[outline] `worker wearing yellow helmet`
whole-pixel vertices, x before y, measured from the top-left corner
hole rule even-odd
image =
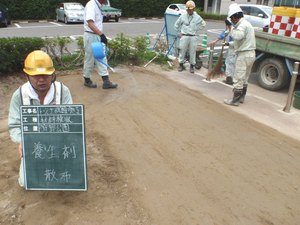
[[[21,129],[20,106],[25,105],[44,105],[67,104],[72,104],[72,99],[71,94],[68,88],[63,84],[61,82],[55,81],[55,69],[52,60],[48,54],[40,50],[36,50],[28,54],[25,60],[23,72],[24,71],[27,78],[27,82],[17,89],[12,96],[9,111],[8,122],[8,126],[11,139],[20,145],[18,149],[21,162],[19,176],[19,182],[20,186],[24,187],[24,176],[22,162],[23,164],[23,158],[21,140]]]
[[[190,70],[191,73],[194,73],[194,69],[196,62],[196,51],[199,40],[200,30],[202,30],[206,25],[205,21],[194,11],[195,7],[195,3],[192,1],[186,1],[186,9],[187,13],[180,16],[175,23],[174,27],[178,34],[178,38],[180,38],[179,43],[179,55],[178,62],[179,60],[179,65],[178,72],[185,70],[184,63],[186,59],[187,51],[189,56]]]
[[[190,9],[190,10],[195,8],[195,4],[194,1],[190,1],[192,0],[186,2],[186,9]]]
[[[238,4],[234,3],[229,6],[228,15],[232,24],[230,30],[230,34],[233,38],[234,42],[233,46],[236,54],[236,59],[234,76],[235,80],[233,86],[233,99],[225,99],[224,103],[229,105],[238,106],[239,104],[244,102],[247,91],[248,85],[248,81],[251,71],[252,66],[255,60],[255,53],[256,45],[255,34],[254,30],[252,26],[243,16],[243,12]]]

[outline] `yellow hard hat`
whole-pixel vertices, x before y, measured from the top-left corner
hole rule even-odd
[[[195,4],[194,1],[190,1],[192,0],[186,2],[186,9],[194,9],[195,8]]]
[[[27,74],[32,76],[37,75],[52,75],[55,71],[52,60],[48,54],[40,50],[36,50],[30,53],[29,53],[25,60],[24,65],[24,67],[23,71]]]

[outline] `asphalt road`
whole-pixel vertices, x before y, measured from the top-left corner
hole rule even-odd
[[[60,22],[50,21],[30,22],[24,21],[22,22],[13,23],[7,28],[0,28],[0,37],[49,37],[64,36],[68,36],[74,39],[83,35],[83,24],[65,24]],[[121,19],[118,23],[114,22],[110,22],[104,23],[104,31],[107,36],[113,39],[117,34],[122,33],[129,37],[145,35],[149,33],[152,38],[160,34],[163,30],[165,24],[164,19],[145,19],[142,18],[138,19]],[[207,25],[203,32],[203,33],[208,32],[208,40],[214,40],[219,32],[224,29],[224,25],[222,21],[207,21]]]

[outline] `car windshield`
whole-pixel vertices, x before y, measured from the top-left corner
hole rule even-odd
[[[68,10],[81,10],[85,8],[80,4],[67,4],[65,8]]]
[[[272,15],[272,8],[270,7],[262,7],[262,8],[268,15]]]

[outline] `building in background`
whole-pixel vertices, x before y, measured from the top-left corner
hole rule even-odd
[[[201,3],[200,3],[196,1],[197,7],[201,8],[204,12],[208,13],[221,14],[227,14],[228,10],[230,4],[234,3],[241,4],[252,4],[267,5],[273,7],[275,1],[290,1],[288,0],[204,0],[204,3],[202,0]],[[300,1],[298,0],[289,0],[292,1]]]
[[[282,6],[293,7],[300,8],[300,0],[275,0],[274,6]]]

